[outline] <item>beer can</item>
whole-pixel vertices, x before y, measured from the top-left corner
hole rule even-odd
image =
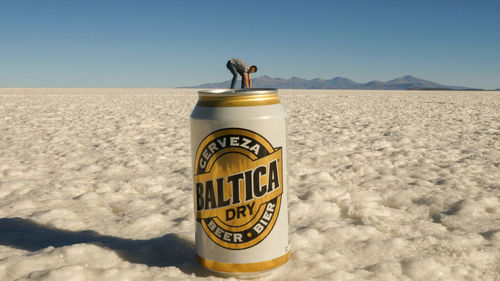
[[[286,119],[286,112],[279,99],[277,89],[262,89],[253,88],[233,90],[225,89],[198,91],[198,100],[190,119],[195,219],[195,239],[197,260],[203,267],[216,272],[245,277],[259,276],[286,263],[290,259],[288,229]]]

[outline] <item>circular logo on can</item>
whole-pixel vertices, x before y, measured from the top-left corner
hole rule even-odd
[[[201,224],[204,231],[212,241],[224,248],[233,249],[246,249],[254,246],[266,238],[271,231],[278,217],[283,190],[282,161],[282,147],[275,148],[263,137],[255,132],[249,130],[237,128],[229,128],[216,131],[204,138],[196,151],[194,178],[194,200],[196,208],[196,220]]]

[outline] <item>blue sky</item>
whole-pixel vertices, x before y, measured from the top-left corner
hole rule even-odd
[[[29,0],[1,0],[0,5],[0,87],[176,87],[228,80],[231,75],[224,66],[229,57],[238,57],[260,68],[255,76],[318,78],[346,77],[364,83],[373,80],[384,81],[409,74],[439,83],[491,89],[500,87],[500,1],[453,1],[449,0],[393,1],[247,1],[201,0],[157,1]]]

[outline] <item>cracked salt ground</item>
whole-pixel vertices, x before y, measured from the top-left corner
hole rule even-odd
[[[500,92],[434,92],[283,90],[279,95],[289,114],[290,239],[292,243],[292,259],[288,265],[266,276],[261,280],[498,280],[500,271]],[[188,117],[196,101],[196,90],[176,89],[0,89],[0,280],[214,280],[221,279],[197,267],[194,258],[194,227]]]

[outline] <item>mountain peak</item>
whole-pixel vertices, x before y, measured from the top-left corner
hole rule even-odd
[[[419,79],[411,75],[404,75],[406,76],[399,77],[392,80],[387,81],[386,83],[391,83],[389,84],[398,83],[402,83],[413,82],[422,79]]]

